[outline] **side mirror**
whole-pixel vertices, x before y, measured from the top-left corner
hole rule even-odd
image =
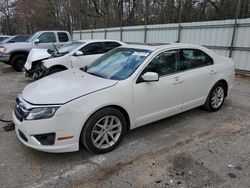
[[[154,82],[159,81],[159,77],[158,73],[152,72],[146,72],[145,74],[141,76],[144,81],[149,82]]]
[[[82,56],[83,54],[83,52],[81,51],[76,51],[75,56]]]
[[[40,40],[39,39],[35,39],[34,42],[35,44],[40,43]]]

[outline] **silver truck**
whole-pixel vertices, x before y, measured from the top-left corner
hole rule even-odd
[[[69,43],[71,43],[71,37],[68,31],[38,31],[29,37],[26,42],[11,43],[5,44],[0,46],[0,61],[5,63],[11,65],[15,70],[20,72],[23,71],[24,65],[31,49],[36,48],[41,48],[45,49],[54,50],[59,47]]]

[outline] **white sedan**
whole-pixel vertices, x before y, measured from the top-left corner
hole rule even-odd
[[[110,40],[103,40],[82,40],[76,41],[61,47],[58,49],[55,48],[55,50],[51,55],[47,49],[37,49],[35,48],[31,50],[26,61],[25,66],[26,76],[32,78],[36,80],[48,75],[68,69],[73,68],[83,67],[91,63],[105,53],[115,48],[126,44],[120,41]]]
[[[124,47],[119,47],[109,52],[87,67],[68,70],[46,77],[27,86],[17,98],[13,115],[13,119],[16,126],[16,133],[21,142],[27,146],[39,150],[49,152],[67,152],[80,150],[78,145],[82,144],[90,151],[96,153],[103,153],[111,151],[118,146],[127,131],[196,107],[203,106],[209,111],[215,111],[219,110],[233,85],[234,77],[234,64],[232,59],[218,55],[201,46],[181,44],[170,44],[162,46],[151,46],[135,45]]]

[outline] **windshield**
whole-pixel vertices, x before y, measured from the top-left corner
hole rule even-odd
[[[35,40],[40,33],[41,32],[37,32],[35,33],[28,38],[27,41],[27,42],[31,42]]]
[[[151,51],[143,49],[123,48],[117,48],[109,52],[97,60],[86,68],[86,72],[97,76],[109,79],[120,80],[122,80],[128,78],[141,64],[148,56],[151,52]]]
[[[71,43],[66,45],[59,48],[58,51],[59,54],[64,53],[69,53],[80,47],[80,46],[84,44],[84,42],[73,42]]]

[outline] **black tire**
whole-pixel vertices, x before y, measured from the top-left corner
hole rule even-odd
[[[47,72],[45,76],[52,75],[52,74],[60,72],[66,70],[62,68],[53,68]]]
[[[16,56],[12,57],[10,64],[12,65],[13,69],[19,72],[22,72],[27,59],[27,55],[21,54],[17,54],[19,55],[14,55]]]
[[[83,128],[80,139],[81,144],[83,144],[87,150],[91,151],[90,152],[98,154],[105,153],[109,152],[113,150],[119,145],[123,138],[126,133],[127,127],[127,125],[126,120],[124,116],[119,110],[109,107],[100,110],[95,113],[88,119]],[[92,138],[92,132],[95,127],[96,127],[96,123],[108,116],[110,116],[115,117],[119,119],[121,124],[121,130],[120,135],[117,140],[118,141],[113,142],[113,145],[107,148],[99,148],[93,143]],[[104,136],[100,138],[102,139],[105,137]]]
[[[210,92],[208,96],[205,104],[204,105],[205,110],[212,112],[218,111],[222,106],[224,102],[226,95],[226,88],[224,84],[220,82],[217,82],[213,87]],[[224,93],[224,96],[223,96],[221,104],[217,107],[215,107],[212,103],[212,101],[213,95],[216,90],[217,89],[219,88],[222,88]]]

